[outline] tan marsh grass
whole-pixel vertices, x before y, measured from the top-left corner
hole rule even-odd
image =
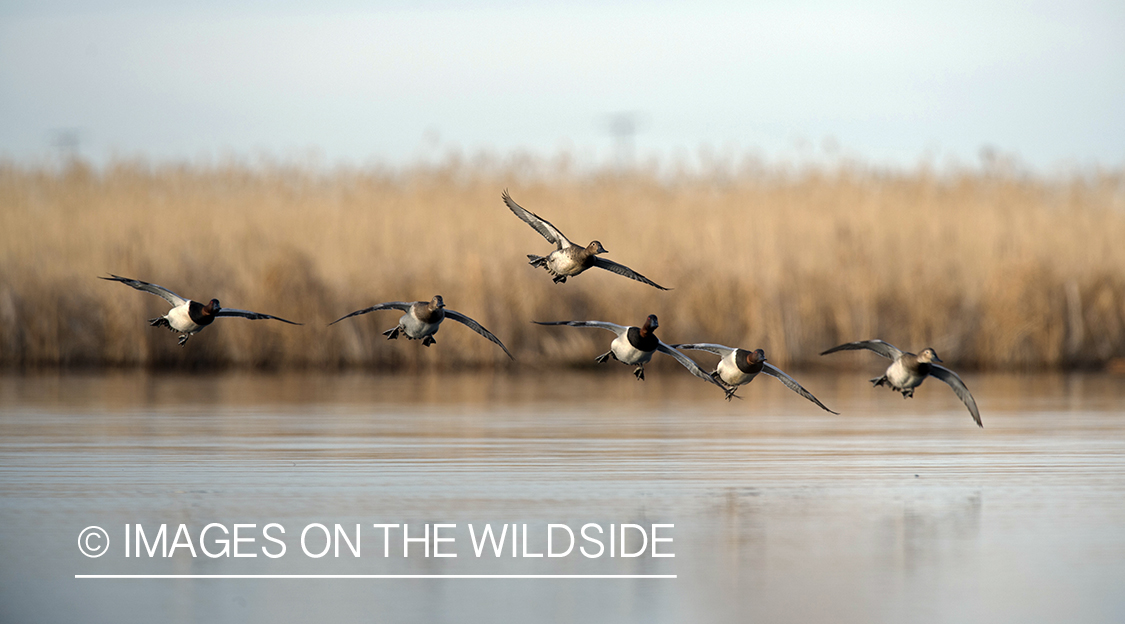
[[[780,366],[847,363],[849,355],[827,362],[816,354],[843,341],[880,337],[909,350],[933,345],[946,361],[962,368],[1095,367],[1125,356],[1125,172],[1118,170],[1045,177],[993,170],[937,173],[925,168],[899,173],[858,166],[648,175],[642,171],[578,173],[563,164],[538,163],[538,169],[453,159],[437,166],[324,170],[284,164],[182,165],[124,161],[99,170],[77,161],[66,166],[0,164],[0,358],[7,367],[91,365],[305,367],[373,366],[390,367],[510,366],[500,349],[464,328],[447,323],[430,349],[378,335],[398,321],[395,312],[378,312],[326,327],[348,312],[383,301],[428,299],[436,294],[498,335],[525,365],[589,362],[609,344],[605,331],[536,327],[529,320],[601,319],[631,325],[656,312],[665,342],[706,341],[761,348]],[[526,263],[526,253],[545,254],[552,246],[507,210],[499,198],[505,187],[520,204],[546,217],[581,245],[599,238],[614,259],[675,290],[666,293],[595,269],[560,286]],[[156,297],[94,278],[110,272],[161,284],[188,298],[210,299],[307,323],[302,327],[226,318],[179,348],[173,334],[144,323],[168,308]]]

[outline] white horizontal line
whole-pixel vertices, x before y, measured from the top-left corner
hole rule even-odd
[[[80,579],[677,579],[678,575],[640,574],[486,574],[149,574],[76,574],[73,578]]]

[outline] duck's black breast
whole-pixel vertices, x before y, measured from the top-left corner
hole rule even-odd
[[[737,349],[735,353],[735,361],[737,366],[740,371],[746,374],[755,374],[760,373],[763,368],[763,362],[760,361],[752,365],[747,359],[751,352],[744,349]]]
[[[660,340],[651,332],[646,336],[642,336],[639,327],[629,327],[627,334],[627,338],[630,344],[637,349],[646,352],[651,352],[655,351]]]
[[[189,316],[194,323],[201,326],[206,326],[212,323],[217,316],[213,314],[206,314],[204,311],[204,305],[192,300],[188,307],[188,312]]]

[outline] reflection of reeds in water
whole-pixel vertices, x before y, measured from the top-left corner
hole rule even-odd
[[[605,331],[534,327],[529,320],[599,319],[636,325],[650,312],[661,316],[660,334],[666,342],[707,341],[761,348],[780,366],[818,361],[817,352],[844,341],[881,337],[909,350],[929,345],[961,368],[1097,365],[1125,354],[1125,173],[1115,171],[1048,179],[1001,173],[890,173],[856,167],[827,172],[770,170],[660,178],[637,172],[577,175],[562,168],[544,174],[454,161],[440,166],[394,171],[374,169],[319,173],[287,165],[159,166],[126,163],[95,171],[79,163],[60,169],[0,165],[0,354],[6,366],[102,364],[304,366],[507,365],[501,350],[462,327],[449,323],[438,335],[437,347],[385,342],[378,333],[396,324],[397,313],[379,312],[325,327],[345,313],[382,301],[426,299],[441,293],[450,307],[477,319],[526,360],[587,362],[609,341]],[[519,203],[545,217],[582,245],[597,237],[616,260],[675,290],[666,293],[599,270],[554,286],[545,272],[527,266],[525,254],[548,252],[552,247],[505,208],[499,197],[506,186]],[[172,334],[144,324],[167,307],[157,298],[93,278],[109,272],[155,282],[181,294],[304,321],[306,327],[225,318],[179,349]]]

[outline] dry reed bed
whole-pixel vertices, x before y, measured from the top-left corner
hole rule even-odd
[[[525,366],[586,362],[603,351],[610,335],[601,331],[533,326],[528,321],[591,318],[636,325],[648,312],[660,314],[665,341],[709,341],[763,348],[782,367],[825,362],[815,354],[842,341],[881,337],[909,350],[933,345],[946,360],[962,368],[1095,367],[1125,356],[1125,171],[1085,173],[1050,179],[997,171],[936,174],[931,171],[889,172],[851,165],[829,171],[762,168],[659,177],[638,171],[582,174],[541,163],[536,170],[451,160],[443,165],[402,169],[342,169],[326,173],[284,164],[168,165],[123,162],[98,171],[78,162],[65,167],[0,165],[0,359],[9,367],[68,365],[398,367],[508,366],[502,352],[461,326],[445,327],[435,348],[383,340],[379,333],[397,322],[396,312],[373,313],[326,328],[328,321],[380,301],[426,299],[440,292],[450,307],[476,318],[505,341]],[[552,247],[505,208],[499,194],[506,186],[519,203],[544,216],[582,245],[597,237],[617,260],[674,289],[666,293],[595,270],[560,286],[526,263],[526,253],[542,254]],[[159,283],[187,297],[270,313],[306,323],[304,327],[228,318],[177,348],[174,335],[144,323],[168,307],[158,298],[94,278],[109,272]]]

